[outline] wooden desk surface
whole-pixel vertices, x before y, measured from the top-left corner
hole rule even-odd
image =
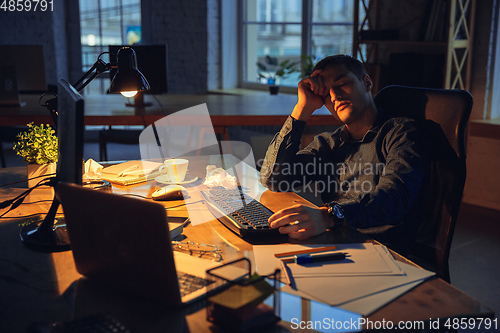
[[[100,312],[107,312],[121,320],[135,332],[216,332],[221,331],[206,321],[202,302],[185,309],[168,309],[164,305],[137,298],[94,284],[80,275],[76,270],[71,251],[51,254],[36,252],[23,248],[19,240],[20,224],[26,220],[14,218],[34,213],[43,213],[48,210],[52,196],[50,189],[34,191],[22,206],[6,215],[12,218],[0,220],[0,293],[4,305],[0,315],[0,321],[6,332],[24,332],[27,325],[34,322],[63,322]],[[462,318],[493,317],[493,312],[477,301],[440,279],[432,278],[383,307],[368,317],[372,321],[427,321],[431,318],[440,318],[442,323],[448,317]],[[245,256],[253,258],[252,244],[239,238],[216,220],[185,228],[183,233],[187,240],[221,246],[225,261]],[[304,243],[349,243],[370,241],[363,235],[347,226],[332,232],[328,232],[308,240]],[[311,204],[293,193],[275,193],[265,190],[259,200],[275,211],[294,203]],[[150,195],[160,184],[153,181],[133,186],[112,188],[115,194],[127,194]],[[0,169],[0,185],[25,179],[25,168]],[[25,191],[24,183],[0,188],[0,201],[10,199]],[[206,159],[191,160],[189,168],[191,173],[203,178]],[[303,319],[311,318],[311,301],[303,299],[301,303]],[[187,216],[186,206],[169,209],[169,215]],[[288,322],[281,322],[272,332],[294,331]],[[196,200],[196,187],[187,188]],[[286,237],[275,239],[279,243],[290,241]],[[176,206],[180,202],[166,202],[166,206]],[[407,261],[404,257],[394,254],[397,260]],[[0,209],[1,216],[7,209]]]
[[[272,95],[265,92],[258,92],[252,95],[220,94],[188,95],[159,95],[154,98],[149,95],[145,95],[145,101],[153,105],[146,107],[145,120],[148,125],[169,114],[197,105],[206,103],[214,126],[239,126],[282,125],[287,117],[292,111],[298,96],[288,94]],[[120,95],[85,95],[85,125],[143,125],[142,117],[135,113],[134,107],[125,107],[126,98]],[[47,109],[39,105],[39,95],[22,95],[19,99],[27,104],[19,108],[0,108],[0,123],[4,126],[15,126],[24,125],[32,121],[36,123],[47,123],[52,124],[52,120]],[[339,121],[332,117],[325,107],[315,112],[308,122],[311,125],[340,125]]]

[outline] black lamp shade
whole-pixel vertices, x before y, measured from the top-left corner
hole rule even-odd
[[[118,70],[111,83],[108,93],[120,93],[126,91],[140,91],[149,90],[150,86],[148,82],[141,72],[137,68],[137,61],[135,51],[129,47],[122,47],[117,54],[117,60]]]

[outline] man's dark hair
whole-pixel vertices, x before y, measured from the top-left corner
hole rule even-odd
[[[323,69],[330,66],[340,65],[344,65],[347,69],[353,73],[362,81],[367,74],[366,70],[361,62],[351,56],[347,55],[335,55],[326,57],[320,61],[315,65],[314,70]]]

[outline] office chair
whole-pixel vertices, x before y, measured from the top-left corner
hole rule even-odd
[[[430,152],[430,167],[425,183],[423,200],[420,212],[420,223],[414,247],[410,254],[409,258],[424,267],[436,271],[439,277],[450,283],[449,266],[448,259],[466,177],[466,128],[473,104],[473,98],[469,92],[461,90],[433,89],[400,86],[388,86],[379,91],[374,99],[376,105],[390,115],[408,117],[424,123],[426,130],[425,135],[431,139]]]
[[[108,161],[107,152],[107,143],[115,143],[131,145],[139,145],[139,137],[142,131],[143,130],[130,130],[114,129],[110,128],[108,129],[99,131],[99,153],[100,161]]]

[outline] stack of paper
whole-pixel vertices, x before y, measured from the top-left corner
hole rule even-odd
[[[274,254],[286,252],[325,246],[326,245],[276,245],[254,246],[254,253],[257,272],[262,275],[277,268],[286,269],[289,277],[290,286],[285,288],[284,291],[296,293],[302,296],[364,315],[368,315],[425,280],[425,279],[435,274],[433,273],[410,265],[395,261],[388,251],[386,247],[369,243],[360,244],[339,244],[335,251],[349,253],[345,260],[301,265],[290,263],[283,265],[281,260],[274,257]]]

